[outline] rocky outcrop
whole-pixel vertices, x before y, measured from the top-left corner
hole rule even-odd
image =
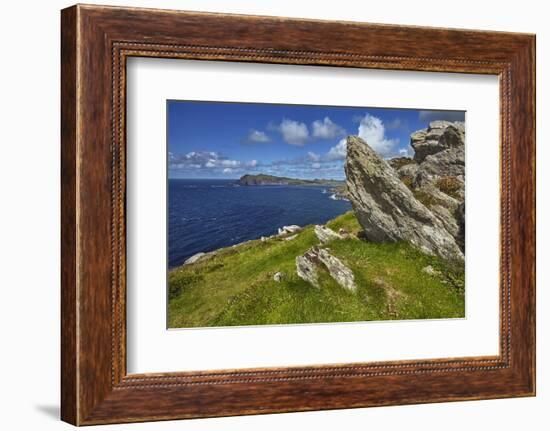
[[[309,283],[318,288],[320,287],[319,282],[319,271],[327,270],[330,276],[342,287],[350,291],[354,292],[356,288],[355,280],[353,272],[342,261],[332,254],[326,249],[315,246],[306,251],[307,252],[296,258],[296,267],[298,276]]]
[[[356,288],[355,280],[353,272],[339,259],[331,254],[330,254],[328,250],[320,248],[318,251],[318,258],[320,262],[324,264],[330,275],[340,286],[350,291],[354,292]]]
[[[283,226],[282,228],[278,228],[278,235],[283,235],[296,233],[302,230],[302,229],[300,226],[296,225],[290,225],[288,226]]]
[[[344,237],[343,236],[335,232],[331,229],[325,226],[319,225],[315,225],[314,230],[315,234],[319,240],[322,244],[325,244],[333,240],[341,239]]]
[[[463,254],[452,234],[447,230],[442,222],[433,212],[417,199],[411,190],[400,179],[396,171],[359,137],[351,136],[347,138],[347,156],[345,166],[348,194],[358,220],[364,230],[365,237],[372,242],[386,242],[407,241],[429,254],[437,254],[446,259],[464,259]]]
[[[214,251],[206,253],[204,252],[200,252],[195,254],[184,261],[183,265],[187,265],[195,263],[209,259],[217,254],[217,251]]]
[[[288,225],[290,226],[285,226],[278,228],[277,233],[269,236],[261,236],[260,238],[261,242],[266,242],[273,239],[280,239],[289,241],[295,239],[297,235],[303,228],[297,225]]]
[[[427,156],[438,153],[447,149],[459,147],[464,145],[464,136],[465,134],[464,123],[452,123],[445,121],[434,121],[430,123],[428,128],[414,132],[411,136],[411,145],[414,150],[414,160],[419,163],[423,162]]]
[[[296,257],[295,261],[296,263],[296,267],[297,275],[301,278],[315,287],[319,288],[320,287],[318,279],[319,278],[318,269],[320,263],[316,249],[317,248],[311,248],[302,255]]]

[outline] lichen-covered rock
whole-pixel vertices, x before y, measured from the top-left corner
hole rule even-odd
[[[342,287],[353,292],[356,290],[355,278],[352,270],[345,265],[341,260],[331,254],[328,250],[314,246],[302,255],[296,258],[296,263],[297,275],[317,288],[319,287],[319,271],[323,270],[327,270],[330,276]]]
[[[345,166],[348,194],[358,220],[364,230],[367,239],[374,242],[386,242],[407,241],[429,254],[437,254],[446,259],[464,259],[463,254],[452,235],[447,231],[441,221],[424,205],[415,198],[412,192],[399,178],[396,171],[359,137],[351,136],[347,138],[347,154]]]
[[[441,152],[441,151],[459,146],[464,143],[464,135],[465,131],[463,123],[453,123],[446,121],[432,121],[427,129],[420,130],[411,134],[411,145],[415,152],[414,159],[417,163],[421,163],[427,156]]]
[[[388,161],[391,167],[392,167],[398,171],[401,167],[413,164],[414,166],[415,162],[412,158],[408,157],[396,157],[389,160]]]
[[[417,163],[410,163],[412,164],[408,164],[401,167],[397,170],[398,174],[398,175],[402,180],[404,177],[408,177],[412,179],[413,179],[417,173],[419,167]]]
[[[325,226],[319,225],[315,225],[314,230],[315,233],[317,237],[322,244],[325,244],[333,240],[342,239],[343,237],[339,234],[335,232],[331,229]]]
[[[318,254],[315,248],[311,248],[302,255],[296,257],[295,261],[296,263],[296,267],[297,275],[301,278],[315,287],[319,288],[319,284],[318,277],[319,279],[318,269],[319,261]]]
[[[354,292],[356,288],[355,280],[353,272],[339,259],[331,254],[325,249],[318,249],[318,259],[324,264],[332,278],[342,287],[350,291]]]
[[[433,183],[442,177],[454,177],[464,183],[465,169],[465,159],[464,146],[444,150],[434,154],[426,156],[422,163],[419,164],[414,181],[415,186],[421,186],[429,183]]]

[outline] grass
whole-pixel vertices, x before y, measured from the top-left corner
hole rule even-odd
[[[295,257],[318,243],[312,226],[308,226],[293,240],[271,239],[265,242],[257,240],[220,250],[217,255],[204,261],[174,269],[169,272],[169,327],[201,327],[246,325],[365,321],[403,319],[448,318],[464,316],[464,267],[457,267],[436,257],[423,254],[406,243],[376,244],[354,237],[334,241],[327,245],[330,251],[353,270],[358,288],[354,293],[344,290],[326,273],[321,273],[319,290],[298,277],[295,271]],[[336,231],[341,227],[356,235],[361,229],[353,213],[349,211],[326,224]],[[430,264],[439,275],[430,275],[421,270]],[[272,275],[281,271],[284,275],[282,282],[275,282]]]
[[[460,192],[464,186],[459,180],[454,177],[442,177],[436,181],[436,186],[439,190],[456,199],[460,199]]]
[[[438,200],[431,194],[421,189],[416,189],[418,190],[413,190],[413,194],[415,198],[425,206],[428,208],[430,208],[437,204],[438,204]]]

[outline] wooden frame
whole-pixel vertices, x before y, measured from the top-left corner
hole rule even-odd
[[[76,425],[359,407],[535,395],[535,35],[321,21],[78,5],[62,11],[62,154],[62,386],[61,419]],[[500,355],[493,357],[448,358],[433,360],[259,369],[127,375],[125,363],[125,63],[129,56],[340,66],[365,68],[493,74],[500,76],[501,136],[501,308]]]

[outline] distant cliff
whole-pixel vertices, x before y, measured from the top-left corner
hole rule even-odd
[[[264,174],[250,175],[248,174],[243,176],[238,180],[238,184],[247,186],[254,185],[315,185],[338,186],[345,184],[344,181],[335,180],[315,179],[311,180],[290,178],[286,177],[281,177]]]

